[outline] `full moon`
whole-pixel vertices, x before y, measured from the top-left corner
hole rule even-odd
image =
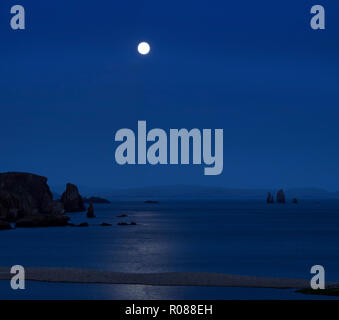
[[[147,55],[150,51],[150,45],[146,42],[141,42],[140,44],[139,42],[138,48],[138,52],[143,55]]]

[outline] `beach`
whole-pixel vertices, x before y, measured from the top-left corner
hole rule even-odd
[[[168,273],[158,273],[140,274],[111,272],[85,269],[67,268],[36,268],[30,267],[25,269],[25,274],[26,280],[46,282],[57,282],[97,284],[126,284],[141,285],[164,286],[202,286],[225,287],[271,288],[280,289],[294,288],[295,289],[309,288],[310,282],[304,279],[274,278],[222,274],[214,273],[176,272]],[[0,267],[0,280],[9,280],[14,276],[10,274],[10,267]],[[328,286],[339,286],[339,284],[332,283]]]

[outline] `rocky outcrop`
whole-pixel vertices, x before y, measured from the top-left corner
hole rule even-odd
[[[298,204],[298,202],[297,198],[293,198],[292,203],[294,204]]]
[[[94,208],[92,203],[90,203],[90,204],[87,211],[87,218],[93,218],[95,217],[94,212]]]
[[[97,197],[92,197],[88,198],[83,198],[84,203],[89,203],[104,204],[108,204],[112,203],[108,200],[103,198]]]
[[[138,225],[134,222],[129,223],[125,222],[120,222],[116,224],[119,226],[135,226]]]
[[[86,223],[81,223],[78,225],[76,226],[79,227],[88,227],[89,225],[89,224],[85,222]]]
[[[32,216],[23,218],[18,220],[15,225],[16,228],[26,228],[45,227],[49,227],[66,226],[68,225],[69,217],[68,217],[64,215],[35,215],[37,216]]]
[[[146,204],[157,204],[160,202],[152,200],[151,200],[147,200],[143,202]]]
[[[286,200],[284,192],[281,188],[277,193],[277,203],[286,203]]]
[[[47,183],[47,178],[33,174],[27,173],[9,172],[0,174],[0,219],[13,222],[24,217],[41,214],[52,214],[54,215],[63,214],[63,206],[53,201],[52,194]]]
[[[273,195],[269,192],[268,191],[266,202],[269,204],[274,203],[274,199]]]
[[[81,212],[85,211],[85,208],[83,200],[80,194],[79,193],[78,189],[74,184],[68,183],[67,183],[65,192],[62,194],[61,201],[63,204],[64,208],[66,212]]]

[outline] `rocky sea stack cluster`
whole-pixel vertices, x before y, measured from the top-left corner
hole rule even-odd
[[[285,204],[286,202],[286,197],[284,192],[283,189],[279,189],[276,195],[276,202],[278,203]],[[267,195],[266,202],[269,204],[271,204],[275,202],[273,194],[270,192],[269,191]],[[298,203],[298,199],[297,198],[293,198],[292,203],[296,204]]]
[[[69,217],[65,215],[65,212],[74,212],[85,211],[84,204],[76,186],[67,183],[66,190],[62,196],[61,200],[57,201],[53,200],[53,196],[47,183],[47,178],[37,175],[29,173],[9,172],[7,173],[0,173],[0,230],[6,230],[11,229],[11,223],[15,223],[15,227],[38,227],[61,226],[69,225]]]

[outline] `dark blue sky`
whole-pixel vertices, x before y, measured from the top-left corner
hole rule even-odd
[[[339,190],[339,37],[339,1],[267,1],[157,1],[114,1],[108,0],[86,1],[16,1],[0,0],[0,43],[1,171],[28,171],[47,176],[51,185],[59,185],[68,181],[87,186],[115,188],[171,184],[195,184],[245,188],[280,187],[324,187],[331,190]],[[114,163],[114,132],[125,127],[136,129],[137,120],[147,120],[149,128],[224,128],[224,170],[221,176],[205,177],[201,166],[119,166]],[[10,30],[10,6],[21,3],[26,8],[26,31],[15,31]],[[314,31],[309,27],[311,5],[322,4],[326,10],[326,31]],[[136,45],[143,40],[148,41],[153,49],[147,57],[136,54]]]

